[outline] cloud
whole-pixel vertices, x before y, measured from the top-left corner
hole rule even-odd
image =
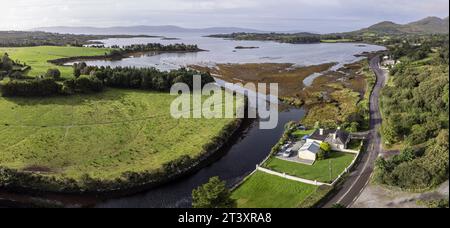
[[[164,0],[66,0],[16,0],[16,1],[2,1],[3,12],[0,16],[0,29],[22,29],[35,27],[63,25],[76,26],[106,26],[146,24],[151,25],[162,25],[171,24],[192,27],[229,26],[255,27],[259,29],[274,30],[287,30],[330,31],[354,29],[384,20],[392,20],[403,23],[431,15],[440,16],[448,16],[449,0],[341,0]]]

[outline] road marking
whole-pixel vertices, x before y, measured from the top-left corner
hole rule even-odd
[[[370,101],[371,105],[370,110],[376,112],[371,115],[371,120],[381,118],[379,112],[379,99],[375,99],[380,97],[379,90],[383,89],[382,88],[384,83],[381,82],[386,79],[383,71],[379,71],[380,66],[379,60],[374,60],[377,58],[373,58],[370,63],[370,67],[375,74],[377,79],[376,85],[371,95]],[[368,157],[365,163],[363,168],[360,173],[355,180],[346,193],[344,193],[342,197],[338,200],[338,204],[342,202],[346,196],[350,193],[366,171],[369,164],[371,162],[372,156],[376,155],[375,153],[376,148],[375,147],[374,142],[367,148],[371,148],[370,152],[368,151]],[[359,193],[352,201],[347,207],[351,207],[357,200],[368,186],[373,175],[373,171]],[[377,142],[378,147],[380,143],[377,139],[378,135],[374,135],[371,140]],[[374,124],[372,131],[376,132],[380,124]],[[378,61],[378,63],[374,64],[375,61]]]
[[[361,177],[366,169],[369,163],[371,155],[370,157],[371,152],[370,154],[369,152],[368,157],[368,158],[361,172],[358,176],[357,178],[346,193],[338,200],[338,204],[342,202],[342,201],[350,192],[358,182]]]
[[[356,196],[350,205],[348,205],[349,208],[353,207],[353,206],[360,197],[369,184],[370,182],[371,177],[372,179],[373,174],[372,172],[372,174],[369,178],[360,192],[357,197]]]

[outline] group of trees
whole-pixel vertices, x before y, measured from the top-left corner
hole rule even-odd
[[[395,186],[405,189],[416,190],[424,190],[442,183],[448,179],[449,169],[449,144],[448,146],[449,133],[448,129],[443,129],[436,138],[430,140],[425,147],[414,148],[410,147],[405,148],[401,153],[388,160],[382,158],[377,160],[376,167],[375,180],[379,183]]]
[[[162,51],[168,51],[172,52],[181,51],[198,51],[200,50],[197,45],[188,45],[183,43],[179,44],[175,44],[163,45],[159,43],[150,43],[146,44],[136,44],[125,46],[119,49],[126,52],[141,52]]]
[[[152,52],[196,52],[201,51],[197,45],[175,44],[164,45],[159,43],[150,43],[146,44],[135,44],[121,47],[117,45],[112,46],[113,50],[106,56],[114,59],[119,59],[124,57],[129,54],[137,53]]]
[[[391,70],[392,85],[384,88],[382,94],[382,107],[384,116],[382,129],[383,137],[387,144],[403,143],[406,147],[400,154],[389,160],[382,159],[377,163],[378,171],[377,179],[380,183],[411,189],[421,189],[433,186],[440,183],[448,177],[448,139],[449,117],[449,66],[445,63],[448,59],[448,46],[436,46],[440,43],[433,41],[435,46],[430,46],[435,51],[431,55],[432,61],[417,61],[416,56],[409,45],[402,45],[406,50],[397,51],[402,54],[403,63],[396,66]],[[435,52],[440,54],[436,56]]]
[[[398,60],[401,58],[406,58],[410,61],[416,61],[424,59],[428,57],[432,52],[433,54],[433,49],[439,48],[439,53],[443,59],[443,61],[448,61],[448,51],[449,39],[448,35],[430,35],[428,36],[413,36],[403,37],[403,39],[393,39],[397,42],[390,45],[390,53],[394,59]],[[447,53],[445,52],[447,49]]]
[[[8,77],[16,79],[21,79],[25,78],[24,73],[25,72],[31,68],[25,64],[21,63],[18,61],[14,61],[9,57],[8,53],[4,53],[2,57],[0,57],[0,80],[4,78],[4,77]]]
[[[407,57],[412,61],[416,61],[421,60],[428,57],[428,55],[432,52],[431,47],[428,43],[422,44],[412,44],[408,42],[406,42],[392,48],[391,49],[391,55],[392,55],[394,59],[398,59],[402,57]]]
[[[82,63],[77,66],[79,71],[83,73],[88,74],[104,83],[106,86],[118,88],[128,88],[168,92],[172,86],[177,83],[186,83],[192,90],[193,86],[193,78],[197,75],[201,77],[202,86],[208,83],[214,82],[213,77],[208,73],[200,73],[200,72],[183,68],[166,72],[157,70],[156,68],[145,68],[123,67],[112,68],[110,67],[92,67],[80,68],[80,66],[86,66]]]
[[[302,44],[315,43],[320,43],[322,39],[321,35],[308,33],[286,34],[280,33],[264,33],[266,34],[260,33],[234,33],[230,34],[226,34],[212,35],[209,37],[222,38],[238,40],[247,40],[270,41],[274,41],[284,43]]]
[[[1,88],[3,96],[8,97],[40,97],[60,95],[71,95],[77,93],[90,93],[101,92],[103,89],[103,83],[98,79],[86,76],[80,77],[76,79],[72,79],[66,80],[61,83],[54,78],[58,74],[54,73],[53,77],[48,77],[23,80],[12,80],[7,82],[3,84]]]
[[[70,95],[80,93],[93,93],[103,91],[105,86],[120,88],[138,89],[155,91],[168,92],[175,83],[185,83],[193,90],[193,78],[197,76],[201,77],[202,88],[207,83],[215,82],[210,74],[189,70],[184,68],[167,72],[161,71],[154,68],[144,68],[120,67],[116,68],[106,67],[96,67],[88,66],[84,63],[79,63],[73,65],[74,73],[74,79],[67,79],[65,80],[61,78],[61,72],[57,69],[49,69],[45,75],[40,77],[24,80],[12,80],[5,83],[2,87],[2,92],[4,96],[22,96],[26,97],[39,96],[64,95]]]

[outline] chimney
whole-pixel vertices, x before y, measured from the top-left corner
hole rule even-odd
[[[341,127],[338,127],[336,131],[333,135],[333,140],[336,140],[337,138],[338,133],[341,129]]]
[[[321,128],[320,130],[319,128],[319,132],[322,137],[324,134],[324,129]]]

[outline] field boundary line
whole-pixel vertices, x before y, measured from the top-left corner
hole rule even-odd
[[[159,114],[157,115],[133,119],[120,121],[116,121],[97,123],[76,124],[60,125],[39,125],[25,124],[21,125],[17,124],[9,124],[6,126],[11,127],[36,127],[41,128],[39,127],[46,128],[56,128],[77,127],[94,126],[107,125],[111,125],[127,123],[132,122],[137,122],[149,120],[154,118],[168,116],[165,114]],[[198,110],[196,110],[192,109],[187,112],[181,114],[189,113],[193,112]],[[203,109],[204,108],[200,109],[203,110]],[[237,118],[236,116],[235,119]]]

